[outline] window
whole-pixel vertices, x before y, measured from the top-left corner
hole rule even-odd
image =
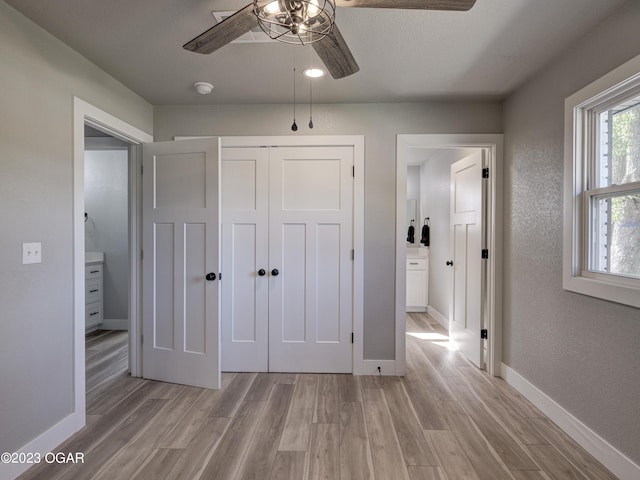
[[[627,63],[566,99],[565,104],[565,222],[563,287],[568,290],[634,306],[640,306],[640,56]]]

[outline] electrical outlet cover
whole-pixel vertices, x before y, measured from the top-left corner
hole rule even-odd
[[[33,264],[42,262],[41,242],[33,242],[29,243],[23,243],[22,254],[22,264]]]

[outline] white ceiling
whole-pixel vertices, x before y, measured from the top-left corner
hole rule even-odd
[[[358,74],[339,80],[327,76],[314,82],[314,101],[321,103],[400,102],[455,98],[502,99],[570,44],[593,28],[626,0],[478,0],[469,12],[455,12],[338,8],[336,22],[360,66]],[[211,11],[237,10],[247,4],[249,0],[5,0],[11,5],[96,64],[154,105],[191,104],[238,104],[291,103],[292,94],[294,54],[298,72],[311,63],[319,62],[311,47],[296,47],[279,43],[231,44],[210,55],[201,55],[183,50],[182,45],[214,24]],[[215,85],[214,92],[208,96],[197,95],[193,86],[194,81],[206,81]],[[297,85],[301,99],[308,98],[308,81],[299,75]]]

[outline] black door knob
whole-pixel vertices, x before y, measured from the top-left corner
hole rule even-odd
[[[216,278],[216,274],[214,273],[208,273],[205,278],[206,278],[207,281],[214,281]]]
[[[267,272],[263,269],[261,269],[258,271],[258,275],[260,276],[264,276],[266,273]]]
[[[272,275],[274,276],[278,276],[279,272],[278,269],[273,269],[271,272]]]
[[[453,266],[453,261],[446,261],[446,265],[449,266]]]

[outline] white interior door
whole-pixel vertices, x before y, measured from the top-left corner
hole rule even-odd
[[[217,138],[146,144],[143,149],[143,373],[145,378],[208,388],[220,388],[219,327],[219,197],[219,142]]]
[[[325,372],[346,373],[352,371],[352,341],[353,263],[351,257],[353,241],[353,147],[283,147],[271,149],[270,160],[269,268],[269,370],[285,372]]]
[[[479,151],[451,165],[451,231],[453,262],[453,290],[450,317],[450,341],[470,360],[479,367],[483,369],[483,363],[481,331],[483,327],[483,300],[482,296],[484,277],[484,267],[482,258],[483,238],[483,181],[482,177],[483,159],[483,151]]]
[[[225,279],[221,283],[222,299],[222,371],[268,372],[268,323],[269,319],[268,304],[268,234],[269,148],[222,148],[222,270]]]

